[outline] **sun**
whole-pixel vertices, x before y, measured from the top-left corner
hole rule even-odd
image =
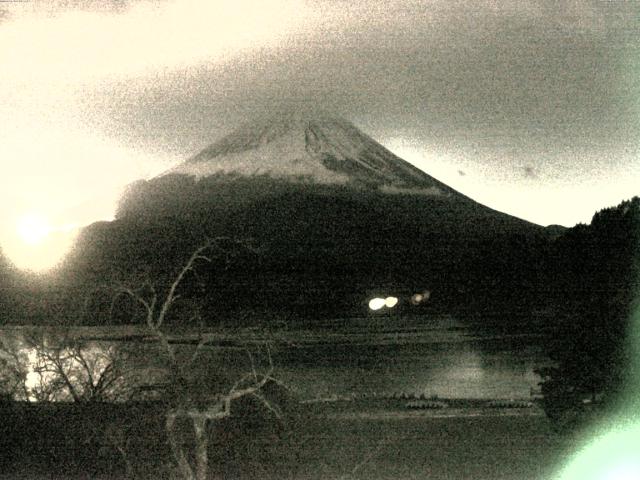
[[[17,227],[17,232],[22,241],[29,245],[37,245],[43,242],[50,234],[52,229],[48,221],[45,217],[35,214],[28,214],[19,219]]]
[[[51,269],[60,262],[72,246],[78,231],[77,225],[69,223],[61,226],[48,218],[45,214],[30,212],[15,216],[4,225],[5,228],[0,231],[0,250],[18,269],[36,272],[44,272]]]

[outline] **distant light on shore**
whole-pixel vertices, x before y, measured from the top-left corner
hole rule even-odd
[[[379,310],[385,307],[388,308],[394,308],[398,304],[399,298],[392,296],[384,298],[376,297],[370,300],[368,304],[370,310],[375,311]]]
[[[410,302],[414,305],[418,305],[422,303],[427,301],[430,297],[430,291],[426,290],[428,291],[425,291],[420,293],[416,293],[411,297]]]
[[[374,311],[375,311],[379,310],[384,307],[386,303],[385,299],[377,297],[372,299],[369,302],[369,308]]]

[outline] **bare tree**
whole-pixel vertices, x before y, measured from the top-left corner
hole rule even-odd
[[[268,344],[266,350],[269,364],[263,372],[259,373],[251,356],[251,372],[243,376],[233,385],[224,391],[209,392],[195,387],[190,374],[205,348],[217,339],[214,334],[200,334],[198,341],[190,355],[186,359],[179,355],[175,346],[166,330],[166,320],[171,309],[180,297],[178,290],[188,274],[194,271],[197,264],[202,262],[211,263],[211,259],[207,254],[216,249],[220,250],[217,239],[208,241],[194,251],[171,282],[165,295],[161,298],[152,282],[147,281],[135,288],[122,284],[118,286],[118,293],[127,295],[140,305],[144,311],[146,327],[156,338],[169,363],[171,393],[170,406],[166,412],[165,425],[167,436],[178,471],[182,478],[190,480],[203,480],[208,478],[209,467],[208,446],[209,437],[208,430],[210,422],[216,422],[231,416],[233,403],[244,397],[254,397],[269,411],[277,417],[281,417],[281,410],[263,395],[263,388],[270,382],[279,383],[273,376],[273,364]],[[195,466],[191,465],[177,431],[176,422],[180,419],[185,419],[192,425],[195,439]]]
[[[28,400],[30,395],[27,383],[27,378],[29,373],[28,358],[26,352],[20,348],[20,344],[17,338],[13,335],[9,335],[5,334],[0,340],[0,390],[3,397],[13,400]]]
[[[3,339],[0,343],[0,353],[4,390],[15,400],[46,401],[100,402],[126,399],[126,393],[132,386],[130,375],[132,371],[129,365],[126,352],[114,345],[105,346],[85,341],[72,335],[69,331],[57,332],[32,329],[21,332],[21,335]]]

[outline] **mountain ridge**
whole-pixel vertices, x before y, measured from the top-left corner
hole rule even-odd
[[[193,175],[197,178],[207,177],[215,174],[266,175],[277,178],[326,184],[355,184],[384,189],[389,193],[406,193],[428,195],[465,196],[397,156],[349,122],[339,117],[326,115],[319,116],[281,115],[254,122],[248,122],[221,138],[181,164],[160,175],[175,174]]]
[[[204,284],[185,296],[200,304],[210,317],[223,318],[243,311],[272,312],[276,317],[289,311],[309,320],[328,316],[359,315],[366,311],[366,298],[373,292],[393,293],[431,290],[431,308],[447,311],[460,308],[479,309],[478,305],[509,305],[512,310],[524,310],[531,284],[536,281],[536,254],[548,237],[543,227],[481,205],[406,162],[346,121],[333,118],[283,117],[245,124],[177,166],[149,180],[137,181],[122,198],[115,220],[85,229],[67,262],[69,282],[79,291],[104,279],[146,276],[165,281],[206,238],[228,238],[255,246],[258,253],[225,252],[234,258],[224,265],[202,266],[198,274]]]

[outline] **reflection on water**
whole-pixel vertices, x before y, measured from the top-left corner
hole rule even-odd
[[[312,329],[281,332],[271,350],[278,377],[306,399],[335,395],[388,395],[400,393],[433,395],[460,398],[528,398],[539,380],[532,370],[546,362],[538,339],[533,336],[479,334],[448,317],[405,320],[394,319],[340,319]],[[136,353],[126,357],[133,368],[144,372],[144,382],[152,383],[161,379],[162,353],[150,338],[141,342],[141,330],[120,327],[107,328],[83,327],[75,330],[75,334],[89,339],[92,351],[100,349],[106,350],[118,345]],[[223,372],[227,378],[239,377],[251,370],[251,359],[244,349],[227,340],[208,346],[195,370]],[[186,333],[174,338],[186,356],[193,348],[193,334]],[[21,330],[15,328],[10,330],[14,335]]]
[[[323,348],[313,347],[286,352],[287,357],[293,354],[306,357],[311,361],[303,363],[286,361],[281,362],[283,376],[292,384],[297,386],[308,396],[331,394],[372,394],[387,395],[397,393],[410,393],[461,398],[527,398],[539,380],[532,370],[543,360],[537,348],[533,347],[528,351],[504,351],[493,353],[481,353],[476,343],[461,343],[405,345],[394,348],[381,348],[375,345],[343,346],[339,348]],[[318,359],[317,365],[313,365],[312,359]]]

